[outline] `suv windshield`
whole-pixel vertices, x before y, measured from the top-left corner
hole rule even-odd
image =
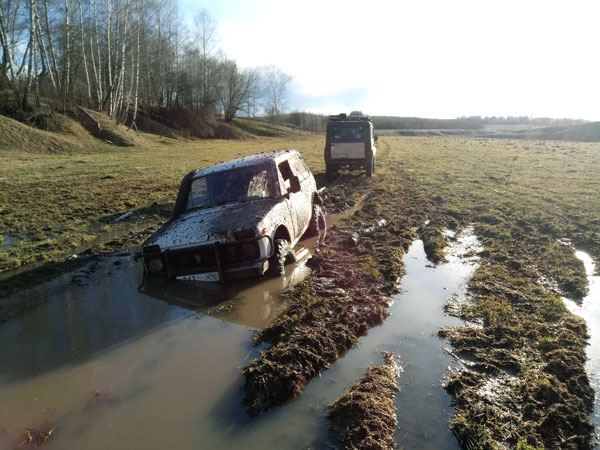
[[[192,181],[186,209],[191,209],[221,205],[236,202],[241,202],[263,198],[274,197],[273,183],[270,174],[270,168],[266,165],[259,165],[220,172],[197,178]]]
[[[356,124],[358,125],[347,126],[335,125],[330,126],[329,133],[332,140],[337,141],[363,141],[365,134],[365,126]]]

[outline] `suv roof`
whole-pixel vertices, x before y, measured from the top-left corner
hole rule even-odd
[[[242,157],[215,165],[208,168],[196,171],[193,178],[195,178],[203,176],[236,168],[252,166],[280,159],[285,155],[298,154],[298,151],[293,149],[284,149],[282,150],[269,151],[257,154]]]
[[[341,122],[348,121],[367,121],[371,122],[371,118],[367,115],[359,114],[352,114],[348,115],[344,113],[340,113],[342,114],[334,115],[330,115],[329,117],[329,121],[337,121]]]

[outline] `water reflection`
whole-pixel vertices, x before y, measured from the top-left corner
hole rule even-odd
[[[568,309],[573,313],[585,319],[590,337],[589,344],[586,349],[587,356],[586,369],[591,385],[594,389],[596,394],[594,409],[591,416],[591,420],[596,428],[596,433],[600,432],[600,276],[596,274],[596,267],[593,258],[583,251],[576,251],[575,256],[584,263],[585,268],[588,279],[589,293],[581,302],[576,302],[563,297],[563,299]],[[600,448],[600,444],[595,447]]]
[[[144,277],[143,281],[139,288],[140,292],[173,305],[203,314],[213,315],[228,321],[256,328],[263,328],[274,319],[280,309],[279,292],[301,281],[309,274],[310,270],[305,264],[310,252],[303,246],[296,252],[303,255],[297,263],[286,266],[286,276],[273,278],[268,277],[244,279],[229,283],[221,284],[211,281],[205,281],[205,277],[187,277],[173,281],[150,276]],[[303,240],[303,244],[312,244]]]
[[[198,313],[211,313],[210,309],[230,301],[231,308],[218,314],[221,319],[256,328],[265,326],[278,312],[279,290],[303,279],[309,272],[304,260],[286,267],[286,277],[274,279],[258,278],[235,281],[223,287],[217,283],[170,281],[144,276],[141,265],[133,260],[133,251],[109,257],[62,276],[35,289],[17,294],[17,299],[29,296],[44,296],[46,302],[22,316],[0,325],[0,377],[9,380],[32,376],[69,364],[83,361],[102,351],[140,336],[173,321]],[[315,245],[310,241],[303,241],[305,245]]]

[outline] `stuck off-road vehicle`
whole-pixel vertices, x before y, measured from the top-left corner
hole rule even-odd
[[[374,135],[374,127],[368,116],[353,112],[349,115],[343,114],[330,116],[327,126],[325,152],[326,173],[329,180],[334,179],[340,168],[364,168],[367,176],[371,178],[375,169],[376,146],[377,136]]]
[[[182,181],[174,209],[169,220],[143,244],[141,256],[147,273],[172,278],[189,275],[216,272],[220,279],[262,275],[268,270],[274,275],[283,275],[285,263],[294,260],[293,247],[305,233],[316,235],[327,226],[313,175],[297,150],[280,150],[248,156],[189,173]]]

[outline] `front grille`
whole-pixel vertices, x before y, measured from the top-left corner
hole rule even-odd
[[[185,251],[170,252],[169,257],[169,269],[174,272],[185,271],[196,269],[206,269],[214,267],[216,263],[213,247],[207,247],[209,248],[197,249],[192,249]]]
[[[233,263],[238,261],[239,259],[238,254],[239,256],[237,245],[226,245],[223,249],[223,259],[225,263]]]
[[[223,263],[234,263],[257,260],[260,256],[260,253],[258,245],[256,241],[251,242],[227,244],[220,247],[220,254]]]
[[[260,252],[258,244],[255,240],[250,242],[223,244],[216,246],[209,246],[164,252],[167,259],[167,266],[170,273],[186,273],[218,271],[215,249],[219,252],[220,263],[225,267],[230,265],[258,260],[260,257]]]

